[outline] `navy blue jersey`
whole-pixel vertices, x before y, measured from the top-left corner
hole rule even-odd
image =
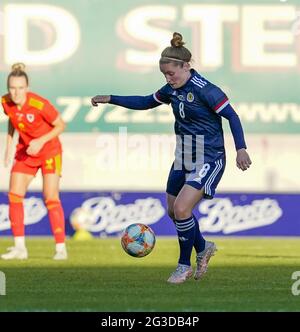
[[[193,160],[195,157],[196,141],[201,135],[204,139],[204,162],[213,162],[225,153],[221,115],[217,114],[229,104],[228,98],[222,90],[207,80],[194,70],[192,68],[191,73],[191,77],[183,87],[174,90],[168,83],[164,86],[153,95],[154,99],[160,103],[171,104],[175,118],[175,134],[187,142],[183,145],[183,150],[190,146],[193,152]],[[184,137],[190,137],[186,140]]]

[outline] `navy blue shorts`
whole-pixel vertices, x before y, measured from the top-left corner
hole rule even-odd
[[[174,170],[174,162],[171,168],[168,179],[166,192],[171,195],[177,196],[184,185],[184,184],[188,184],[196,189],[200,190],[204,187],[204,198],[211,199],[213,198],[217,186],[220,181],[225,169],[226,161],[225,155],[213,162],[205,163],[200,169],[200,167],[195,171],[190,172],[185,170]]]

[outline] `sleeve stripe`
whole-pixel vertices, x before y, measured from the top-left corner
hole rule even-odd
[[[155,92],[154,94],[153,92],[153,97],[158,103],[163,104],[163,102],[158,99]]]
[[[221,112],[229,103],[229,101],[227,98],[225,99],[214,108],[215,112],[217,113]]]

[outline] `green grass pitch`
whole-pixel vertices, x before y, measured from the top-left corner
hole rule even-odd
[[[28,238],[27,242],[30,258],[25,261],[0,261],[0,270],[6,274],[6,296],[0,296],[0,311],[97,311],[101,312],[112,311],[144,311],[148,312],[167,311],[183,312],[220,311],[300,311],[300,296],[294,296],[291,290],[293,282],[292,275],[294,271],[300,270],[300,240],[295,238],[213,238],[218,247],[218,253],[211,259],[207,275],[200,281],[190,280],[180,285],[170,285],[165,281],[176,266],[178,251],[177,239],[158,237],[156,246],[149,256],[142,258],[129,257],[122,249],[118,238],[94,239],[87,242],[70,240],[67,241],[69,257],[67,261],[52,261],[54,247],[53,240],[49,238]],[[0,251],[5,252],[7,246],[13,244],[10,238],[0,238]],[[193,265],[195,259],[193,254]]]

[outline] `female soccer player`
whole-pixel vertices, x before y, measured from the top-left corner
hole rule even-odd
[[[17,130],[19,134],[19,141],[17,146],[13,165],[11,171],[9,189],[9,215],[12,231],[14,238],[14,247],[8,248],[9,252],[0,256],[4,260],[15,259],[28,259],[28,253],[25,244],[24,214],[23,201],[29,185],[39,169],[41,169],[43,178],[43,194],[56,244],[56,252],[53,258],[57,260],[67,259],[67,253],[65,243],[65,227],[64,214],[61,203],[59,199],[59,182],[61,170],[62,147],[58,137],[59,134],[63,132],[65,125],[58,112],[48,101],[40,96],[29,91],[29,80],[23,64],[14,64],[7,80],[8,94],[2,97],[2,105],[5,113],[9,118],[8,127],[8,131],[4,161],[5,166],[8,165],[12,148],[14,131]]]
[[[209,260],[216,250],[216,246],[213,242],[205,241],[200,232],[198,223],[192,213],[194,207],[203,198],[213,198],[217,186],[223,174],[225,167],[225,154],[222,124],[222,116],[229,120],[231,131],[233,135],[237,152],[236,162],[238,167],[245,172],[252,162],[247,154],[243,131],[239,118],[231,106],[227,97],[222,90],[210,82],[190,67],[191,53],[184,45],[182,37],[179,33],[174,33],[171,45],[163,51],[159,62],[160,70],[166,78],[167,84],[152,95],[146,96],[129,96],[99,95],[92,98],[92,105],[96,107],[98,103],[109,103],[129,108],[142,110],[156,107],[163,103],[171,104],[175,118],[176,149],[175,154],[175,160],[170,171],[166,190],[167,194],[168,214],[174,221],[178,235],[180,254],[178,266],[168,279],[169,283],[181,283],[191,277],[193,272],[190,261],[193,245],[197,253],[197,265],[194,276],[197,281],[206,272]]]

